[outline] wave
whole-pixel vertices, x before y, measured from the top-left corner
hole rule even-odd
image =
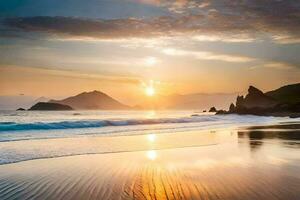
[[[186,123],[201,122],[216,121],[217,118],[210,116],[195,117],[173,118],[169,118],[147,119],[137,119],[115,120],[88,120],[72,121],[50,122],[39,122],[27,123],[5,122],[0,122],[0,131],[18,131],[37,130],[41,130],[64,129],[69,129],[92,128],[98,128],[110,126],[121,126],[144,125],[162,124],[171,123]]]

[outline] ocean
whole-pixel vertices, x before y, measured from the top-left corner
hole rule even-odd
[[[257,199],[261,200],[270,199],[299,199],[300,195],[300,120],[286,117],[269,117],[246,115],[215,115],[211,113],[199,113],[192,111],[78,111],[50,112],[26,111],[22,112],[12,111],[2,111],[0,119],[0,199],[53,199],[57,200],[92,199],[204,199]]]
[[[232,129],[249,126],[260,125],[270,125],[291,122],[296,121],[287,117],[269,117],[246,115],[215,115],[212,113],[197,113],[193,111],[23,111],[0,111],[0,164],[5,164],[34,159],[86,154],[107,153],[142,150],[149,147],[138,147],[137,144],[131,145],[122,145],[120,142],[114,145],[106,146],[102,143],[104,137],[114,137],[148,135],[158,135],[162,134],[171,135],[178,132],[183,132],[181,136],[182,142],[186,133],[198,131],[200,135],[202,131],[208,131],[213,132],[219,130]],[[199,141],[192,144],[181,143],[175,145],[173,141],[173,147],[181,147],[185,145],[198,145]],[[68,145],[55,145],[55,141],[65,140],[68,139]],[[90,143],[99,140],[99,145]],[[161,149],[165,145],[160,145]]]

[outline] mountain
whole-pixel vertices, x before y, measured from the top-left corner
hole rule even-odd
[[[30,108],[29,110],[36,111],[51,111],[68,110],[73,110],[73,108],[67,105],[60,104],[56,103],[43,102],[39,102],[37,103]]]
[[[70,106],[75,109],[88,110],[95,110],[99,109],[104,110],[115,110],[130,109],[130,107],[119,102],[106,94],[102,92],[98,91],[94,90],[96,91],[88,92],[84,92],[79,94],[75,96],[69,97],[65,99],[61,100],[51,100],[48,102],[62,104]]]
[[[46,97],[42,96],[38,98],[33,101],[33,104],[40,102],[49,102],[47,101],[52,100]]]
[[[266,95],[275,99],[279,101],[284,103],[288,103],[292,104],[299,103],[300,101],[300,83],[296,83],[298,84],[287,85],[279,88],[275,90],[271,91],[265,93]]]

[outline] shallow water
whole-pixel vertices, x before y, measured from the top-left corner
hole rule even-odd
[[[70,138],[64,138],[7,142],[1,143],[13,145],[9,148],[16,156],[22,152],[27,156],[39,152],[65,152],[84,149],[85,155],[52,158],[32,160],[9,164],[0,165],[0,199],[155,199],[238,199],[243,200],[264,199],[281,199],[296,200],[300,198],[300,123],[284,123],[269,125],[251,126],[237,128],[213,129],[198,131],[179,132],[160,134],[151,133],[147,135],[141,135],[102,137]],[[85,154],[88,147],[94,150],[98,148],[107,151],[97,154],[89,155]]]

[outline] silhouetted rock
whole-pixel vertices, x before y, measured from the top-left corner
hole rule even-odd
[[[26,109],[22,108],[18,108],[17,111],[26,111]]]
[[[206,110],[203,110],[203,112],[206,112]]]
[[[248,90],[248,94],[244,97],[239,95],[236,100],[236,106],[233,104],[230,105],[228,112],[220,110],[215,114],[228,114],[232,113],[243,114],[248,114],[268,116],[281,116],[300,117],[300,94],[298,93],[300,90],[300,84],[291,85],[282,87],[276,90],[270,92],[264,93],[258,89],[252,86],[250,86]]]
[[[234,113],[236,110],[235,106],[232,102],[229,108],[229,111],[230,113]]]
[[[237,104],[237,109],[242,108],[250,109],[251,108],[270,108],[275,106],[279,104],[279,102],[271,97],[268,96],[258,89],[252,86],[250,86],[248,90],[248,93],[245,98],[238,96],[236,104]]]
[[[272,91],[267,92],[264,94],[275,99],[281,102],[282,103],[291,104],[295,104],[300,103],[300,83],[296,83],[298,84],[293,84],[284,86]]]
[[[29,110],[36,110],[47,111],[51,111],[68,110],[73,110],[73,108],[67,105],[60,104],[56,103],[42,102],[38,102],[38,103],[32,106]]]
[[[211,107],[209,110],[209,112],[217,112],[217,109],[215,107]]]
[[[216,111],[216,114],[227,114],[228,112],[224,110],[220,110]]]
[[[242,104],[244,100],[244,97],[242,96],[237,96],[236,103],[236,107],[240,107]]]
[[[125,105],[119,102],[106,94],[102,92],[98,91],[94,90],[96,91],[88,92],[84,92],[75,96],[70,97],[62,100],[51,100],[48,102],[54,103],[58,103],[71,106],[72,108],[76,109],[91,110],[95,109],[95,110],[99,109],[108,110],[118,110],[131,109],[131,107]]]

